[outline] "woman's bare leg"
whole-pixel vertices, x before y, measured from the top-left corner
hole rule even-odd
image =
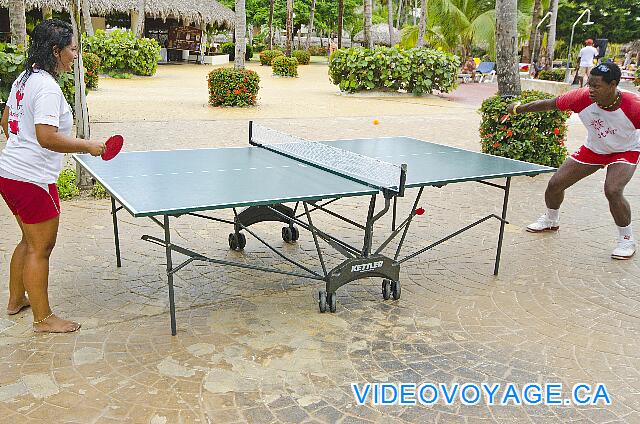
[[[50,308],[48,295],[49,258],[56,242],[59,220],[59,216],[50,220],[36,224],[23,224],[22,226],[26,241],[27,248],[23,271],[23,282],[31,303],[34,320],[34,332],[70,332],[79,329],[80,325],[76,322],[60,319],[53,314]]]
[[[10,262],[9,291],[9,300],[7,308],[7,312],[10,316],[16,314],[30,305],[29,301],[25,294],[25,288],[23,282],[23,271],[27,250],[27,246],[20,218],[16,216],[18,224],[21,230],[22,236],[21,240],[15,249]]]

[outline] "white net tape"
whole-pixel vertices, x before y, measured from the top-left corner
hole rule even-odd
[[[262,145],[267,148],[329,171],[337,173],[378,188],[384,188],[396,191],[400,190],[401,174],[401,166],[334,147],[318,142],[309,141],[295,136],[290,135],[253,123],[252,128],[252,142]]]

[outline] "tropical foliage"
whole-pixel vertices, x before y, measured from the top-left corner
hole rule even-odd
[[[538,91],[523,91],[521,95],[514,98],[504,98],[497,95],[485,100],[481,106],[482,121],[480,131],[482,152],[495,155],[550,166],[557,167],[565,160],[567,152],[565,144],[567,130],[566,121],[571,113],[557,111],[559,110],[541,113],[522,114],[507,116],[507,106],[514,101],[520,101],[526,103],[537,100],[550,98],[554,96]],[[505,117],[506,121],[501,122]]]
[[[160,56],[160,47],[155,39],[137,38],[132,31],[115,30],[108,33],[102,30],[97,30],[94,36],[86,37],[84,41],[84,50],[88,52],[96,54],[102,61],[101,69],[105,72],[112,71],[119,73],[131,73],[137,75],[150,76],[155,74]]]
[[[426,48],[404,49],[380,47],[371,50],[362,48],[340,49],[333,53],[329,66],[329,74],[333,84],[338,85],[342,91],[351,92],[376,89],[385,89],[395,91],[401,90],[418,95],[431,93],[435,90],[449,92],[455,87],[460,61],[459,57],[440,51]]]
[[[274,75],[291,77],[297,77],[298,75],[297,71],[298,63],[297,59],[294,57],[287,57],[282,55],[274,58],[272,62],[272,69]]]
[[[255,105],[260,81],[258,74],[253,71],[244,69],[218,68],[209,73],[208,77],[209,103],[214,106],[244,106]]]

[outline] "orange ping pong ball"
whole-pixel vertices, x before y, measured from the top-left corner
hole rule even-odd
[[[379,120],[375,119],[374,118],[373,123],[374,125],[378,125],[379,124]]]

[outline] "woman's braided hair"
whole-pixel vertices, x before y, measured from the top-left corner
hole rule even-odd
[[[23,86],[31,74],[41,69],[46,71],[57,79],[57,59],[54,54],[54,46],[62,50],[71,44],[73,39],[73,28],[70,23],[57,19],[51,19],[43,21],[35,27],[31,35],[30,43],[28,51],[28,57],[25,66],[25,72],[20,82]]]

